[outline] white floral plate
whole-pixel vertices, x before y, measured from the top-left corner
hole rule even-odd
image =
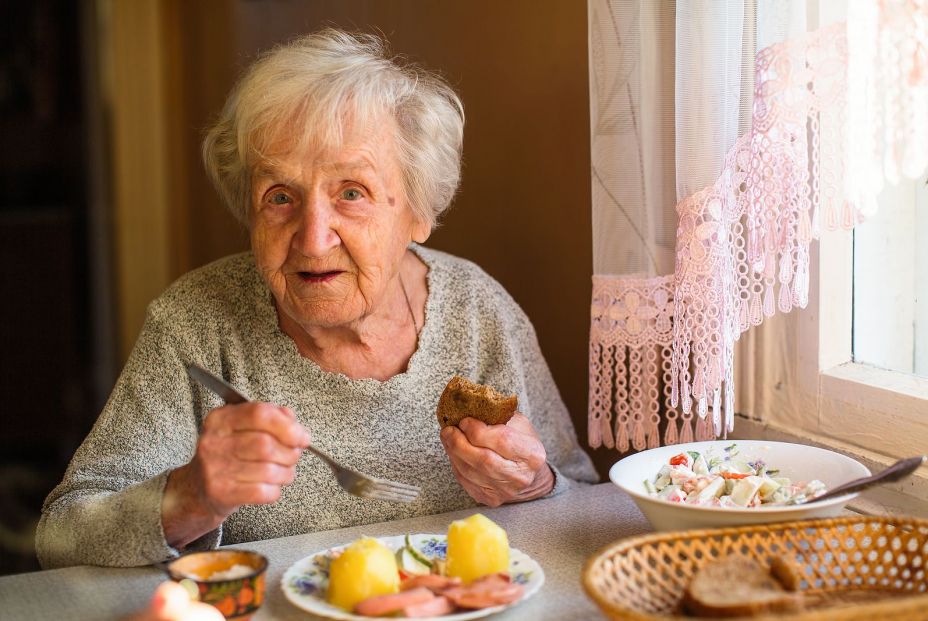
[[[284,574],[282,581],[282,589],[288,600],[299,608],[318,616],[344,621],[365,621],[371,618],[352,614],[327,602],[325,596],[328,586],[328,571],[330,561],[349,544],[314,552],[290,566]],[[527,555],[516,549],[510,549],[510,560],[509,573],[513,582],[525,585],[524,597],[512,604],[445,615],[438,618],[444,621],[461,621],[480,618],[519,604],[536,593],[544,583],[544,574],[539,564]],[[409,536],[413,547],[432,558],[445,558],[447,549],[446,535],[418,534]],[[404,545],[405,536],[376,538],[394,552]],[[391,621],[402,619],[391,617]]]

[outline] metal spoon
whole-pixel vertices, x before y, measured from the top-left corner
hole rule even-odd
[[[877,474],[853,480],[832,489],[821,495],[811,498],[807,498],[791,504],[805,504],[833,498],[860,491],[882,483],[898,481],[912,473],[925,462],[928,457],[923,455],[900,460]]]

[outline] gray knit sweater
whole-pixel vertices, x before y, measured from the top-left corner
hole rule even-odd
[[[293,341],[279,330],[275,307],[250,253],[228,257],[185,275],[149,306],[143,330],[106,406],[70,464],[63,480],[46,499],[36,538],[37,555],[44,568],[81,564],[132,566],[163,560],[178,553],[166,543],[160,520],[160,506],[168,472],[193,458],[201,423],[208,412],[222,404],[219,398],[186,378],[185,363],[196,363],[225,378],[253,399],[289,406],[312,434],[314,443],[345,463],[367,474],[420,485],[423,491],[415,503],[401,504],[361,499],[341,491],[327,467],[307,451],[298,462],[296,479],[273,505],[245,505],[228,517],[220,529],[203,536],[187,548],[197,549],[449,511],[476,505],[455,478],[441,443],[435,412],[439,396],[454,373],[519,396],[519,409],[531,420],[543,441],[556,476],[555,495],[575,481],[593,482],[597,478],[589,458],[580,448],[569,417],[541,353],[532,325],[504,288],[473,263],[414,245],[413,249],[429,268],[426,319],[407,371],[384,381],[351,378],[325,371],[299,354]]]

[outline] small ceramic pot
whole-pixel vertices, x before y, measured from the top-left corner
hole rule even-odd
[[[189,553],[161,565],[171,578],[187,586],[190,591],[195,586],[199,600],[212,605],[218,609],[226,619],[241,621],[247,620],[263,603],[265,592],[265,574],[268,564],[266,557],[255,552],[229,549]]]

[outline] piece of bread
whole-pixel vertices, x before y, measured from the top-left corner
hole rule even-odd
[[[506,424],[517,409],[518,401],[515,395],[505,396],[489,386],[474,383],[455,375],[446,386],[439,400],[437,411],[438,422],[442,428],[451,425],[456,425],[466,417],[473,417],[489,425]]]
[[[708,563],[697,571],[684,593],[683,606],[687,613],[700,617],[741,617],[783,612],[796,612],[802,609],[801,593],[787,591],[769,569],[754,559],[741,555],[731,555]]]
[[[798,591],[802,578],[798,569],[794,563],[782,556],[778,556],[771,559],[770,574],[788,591]]]

